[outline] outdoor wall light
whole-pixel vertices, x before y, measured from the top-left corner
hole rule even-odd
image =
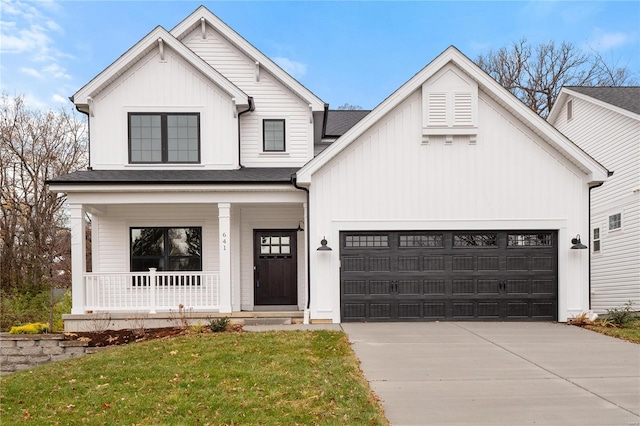
[[[303,221],[299,221],[298,226],[296,230],[298,232],[304,231],[303,225],[304,225]]]
[[[322,237],[324,238],[321,241],[321,246],[317,248],[317,251],[332,251],[332,249],[331,248],[327,246],[327,242],[326,237]]]
[[[586,249],[589,248],[585,245],[581,243],[580,235],[578,234],[577,233],[576,237],[571,240],[572,245],[571,249]]]

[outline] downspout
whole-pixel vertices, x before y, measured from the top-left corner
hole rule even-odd
[[[591,310],[592,308],[592,290],[592,257],[593,249],[591,246],[589,249],[588,264],[588,297],[588,309]],[[594,186],[589,187],[588,198],[588,216],[589,242],[592,238],[591,223],[591,191],[596,188],[601,187],[604,183],[604,181]],[[612,171],[608,171],[607,177],[613,176],[614,172]]]
[[[237,116],[238,120],[238,161],[239,167],[240,169],[244,168],[241,161],[241,130],[240,119],[241,115],[245,114],[246,113],[255,111],[255,105],[253,97],[249,96],[248,98],[249,108],[243,111],[239,112]]]
[[[76,110],[81,113],[87,116],[87,145],[88,159],[88,163],[87,170],[92,170],[91,163],[90,139],[90,114],[87,112],[80,109],[78,105],[75,105]],[[74,102],[74,97],[72,96],[68,98],[73,104]]]
[[[310,204],[310,194],[308,189],[297,184],[297,177],[294,173],[291,177],[291,182],[293,186],[297,189],[302,190],[306,192],[307,204],[307,223],[305,223],[306,236],[307,254],[307,299],[306,308],[307,312],[310,308],[311,292],[311,282],[310,259],[311,248],[310,243],[310,211],[311,213]]]

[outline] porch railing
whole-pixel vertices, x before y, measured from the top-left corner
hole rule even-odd
[[[176,272],[168,271],[158,272],[157,271],[143,272],[111,273],[85,273],[85,311],[146,311],[153,313],[159,310],[164,311],[177,310],[181,304],[184,309],[203,310],[219,310],[220,297],[219,272],[183,271]]]

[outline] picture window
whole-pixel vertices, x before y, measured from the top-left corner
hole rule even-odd
[[[200,113],[129,113],[128,119],[129,125],[129,163],[200,163]]]

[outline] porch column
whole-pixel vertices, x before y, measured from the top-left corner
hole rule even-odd
[[[232,293],[231,288],[231,257],[230,253],[231,249],[231,220],[230,203],[218,203],[219,215],[219,252],[220,286],[220,292],[219,311],[222,313],[232,313],[232,308],[231,297]]]
[[[72,314],[85,314],[85,288],[84,277],[86,270],[86,239],[85,234],[86,230],[85,217],[85,211],[82,205],[72,204],[70,208],[71,249],[72,303]]]

